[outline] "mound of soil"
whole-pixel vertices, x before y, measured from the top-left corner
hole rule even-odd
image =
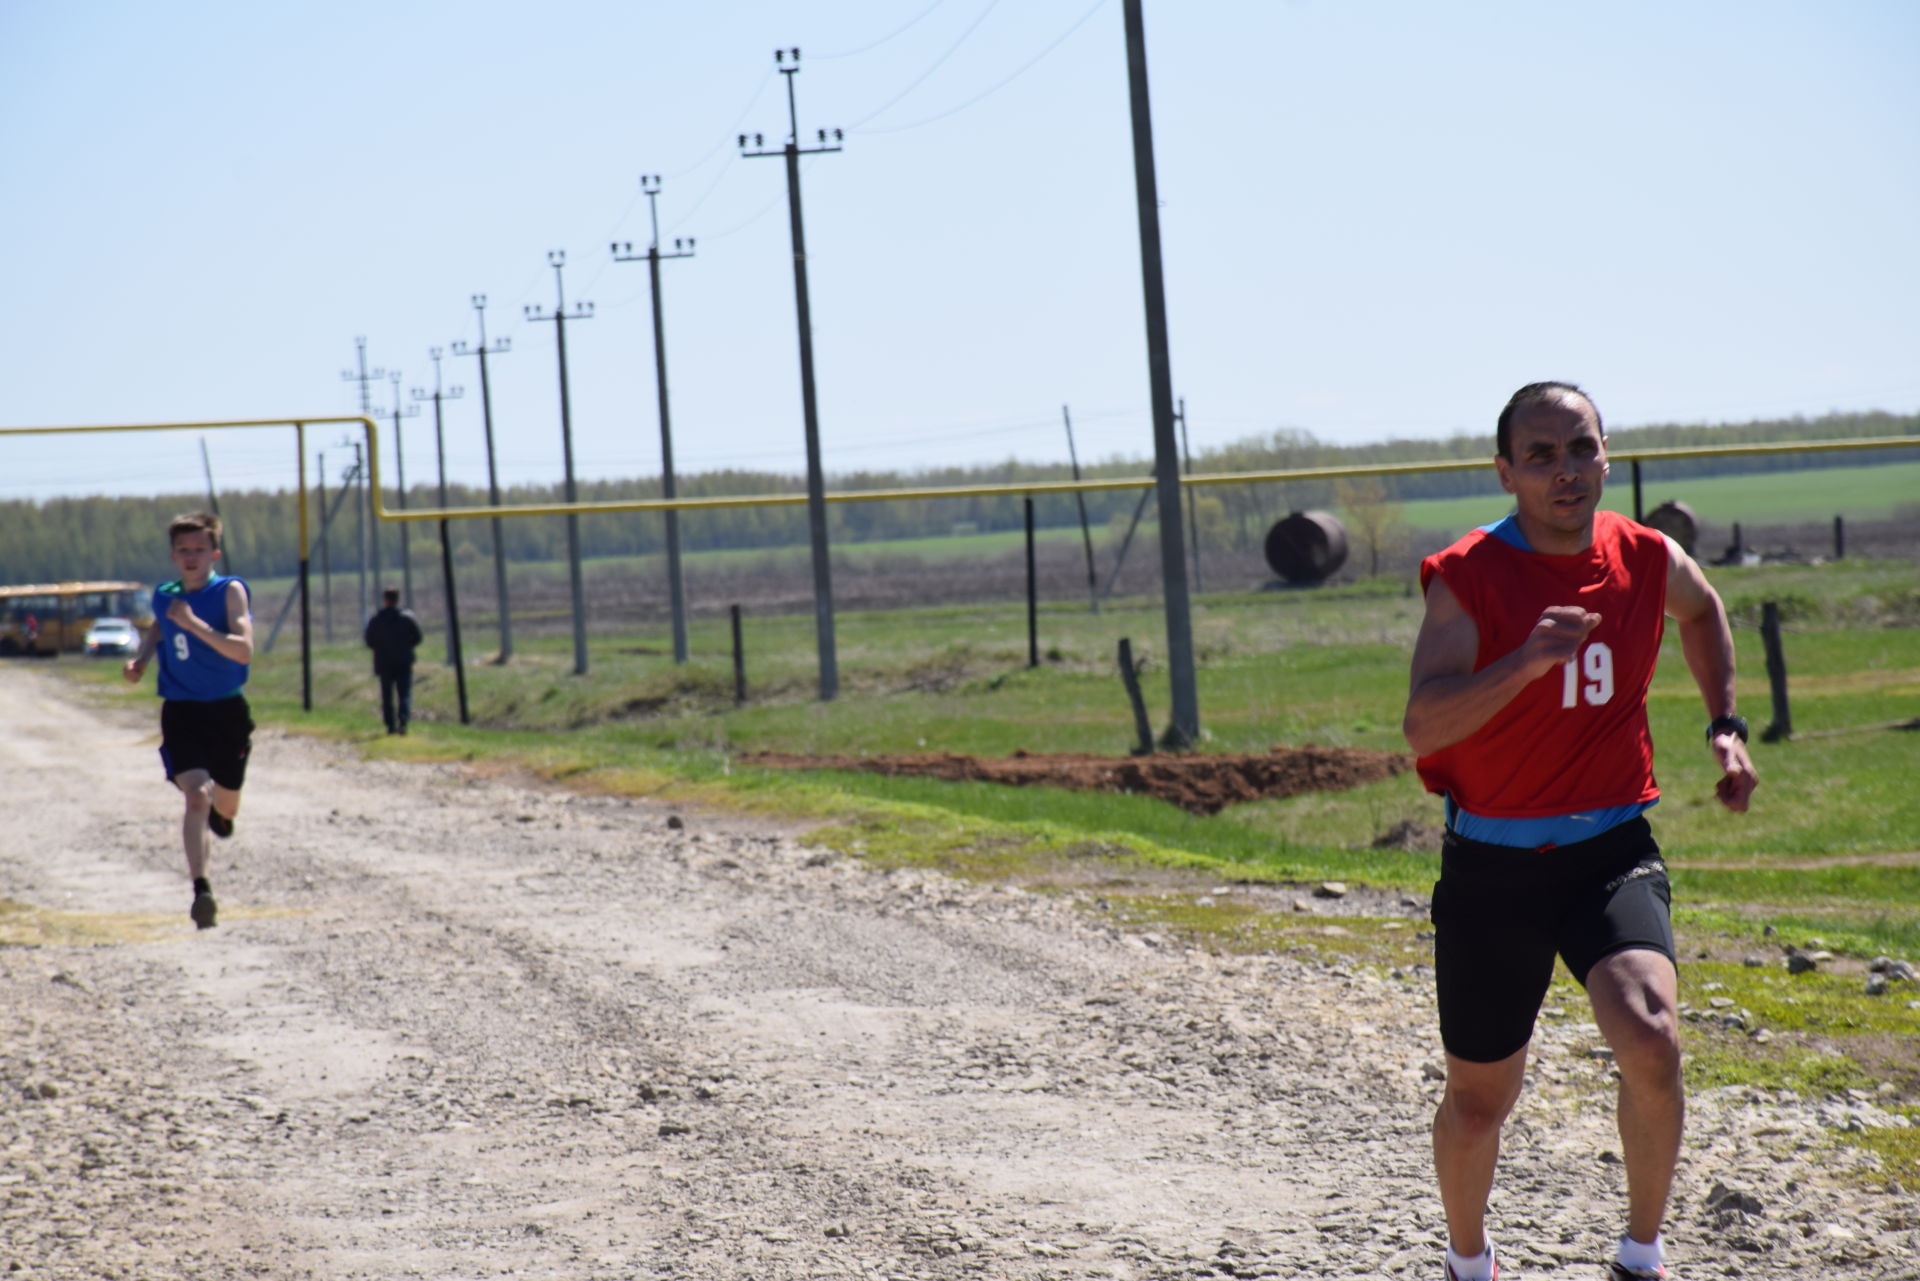
[[[739,762],[772,768],[859,770],[898,776],[920,776],[959,781],[980,781],[1152,796],[1204,817],[1235,803],[1321,791],[1340,791],[1392,777],[1413,767],[1413,757],[1402,753],[1321,747],[1289,748],[1276,746],[1265,755],[1173,754],[1116,757],[1087,754],[1041,754],[1018,751],[1003,759],[937,752],[885,756],[803,755],[773,752],[743,753]]]

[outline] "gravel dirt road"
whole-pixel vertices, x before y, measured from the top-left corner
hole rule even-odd
[[[1291,956],[1224,957],[1112,926],[1090,902],[873,868],[759,823],[620,800],[582,797],[456,767],[362,762],[350,749],[266,730],[258,738],[237,836],[215,849],[219,928],[192,930],[177,837],[179,802],[158,773],[154,708],[89,707],[41,669],[0,665],[0,760],[16,797],[0,835],[0,1003],[0,1275],[33,1278],[362,1279],[1438,1277],[1442,1226],[1425,1150],[1438,1059],[1427,974],[1392,976]],[[1827,1132],[1875,1113],[1870,1103],[1726,1090],[1698,1096],[1669,1229],[1676,1279],[1801,1275],[1842,1278],[1920,1277],[1920,1211]],[[1622,1181],[1597,1034],[1578,1009],[1543,1020],[1530,1086],[1510,1129],[1492,1221],[1507,1278],[1597,1278],[1619,1223]]]

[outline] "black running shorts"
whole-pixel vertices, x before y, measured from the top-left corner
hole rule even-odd
[[[254,724],[244,695],[211,702],[201,702],[169,699],[162,702],[160,755],[169,781],[181,774],[204,769],[219,787],[238,792],[243,786]]]
[[[1633,819],[1585,842],[1538,851],[1485,844],[1446,833],[1442,849],[1442,871],[1432,897],[1438,1006],[1443,1044],[1450,1055],[1473,1062],[1495,1063],[1523,1048],[1531,1038],[1534,1022],[1551,980],[1556,953],[1583,986],[1593,965],[1617,951],[1640,949],[1658,951],[1677,963],[1670,920],[1670,889],[1665,866],[1646,819]]]

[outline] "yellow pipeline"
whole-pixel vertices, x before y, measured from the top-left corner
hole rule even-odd
[[[310,422],[361,422],[371,426],[368,420],[357,418],[340,419],[284,419],[211,422],[7,428],[0,428],[0,436],[140,431],[162,431],[225,428],[294,428],[296,440],[297,510],[297,546],[303,560],[308,543],[308,518],[305,479],[305,426]]]
[[[275,427],[344,424],[359,424],[366,435],[373,508],[377,518],[387,521],[408,521],[790,506],[804,505],[807,496],[802,492],[728,497],[616,500],[603,502],[523,504],[478,507],[385,509],[381,498],[377,423],[361,415],[294,419],[62,427],[0,428],[0,435]],[[1151,477],[833,492],[825,495],[826,502],[910,501],[985,496],[1017,496],[1142,489],[1154,483]],[[1283,482],[1489,469],[1489,458],[1263,471],[1183,475],[1180,484],[1197,486]],[[1920,446],[1920,435],[1875,438],[1694,447],[1609,453],[1610,461],[1628,463],[1703,457],[1831,452]],[[301,531],[304,546],[304,459],[302,455]]]

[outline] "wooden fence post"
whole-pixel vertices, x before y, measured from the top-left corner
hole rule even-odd
[[[445,595],[448,648],[448,661],[455,671],[459,722],[463,725],[471,724],[470,717],[452,552],[448,530],[449,522],[443,518],[439,522],[443,577]]]
[[[735,706],[745,705],[746,700],[746,691],[741,608],[737,603],[730,606],[730,613]]]
[[[1131,703],[1138,742],[1132,750],[1132,755],[1150,755],[1154,749],[1153,735],[1135,667],[1129,638],[1121,638],[1118,644],[1118,660],[1123,683]]]
[[[1791,739],[1792,729],[1787,689],[1787,676],[1782,643],[1777,602],[1767,601],[1763,603],[1762,633],[1766,666],[1771,691],[1773,721],[1762,734],[1762,741],[1770,743]]]
[[[1028,495],[1024,501],[1025,535],[1026,592],[1029,651],[1029,669],[1037,668],[1040,662],[1037,635],[1037,581],[1035,539],[1035,520],[1034,499]]]

